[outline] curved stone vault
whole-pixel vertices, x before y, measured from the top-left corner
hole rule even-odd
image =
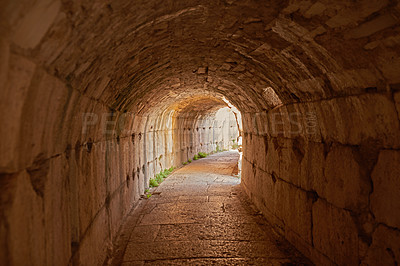
[[[237,114],[241,112],[243,145],[242,186],[255,204],[282,235],[318,265],[388,264],[400,263],[400,38],[400,3],[396,0],[357,1],[297,0],[274,1],[238,0],[200,1],[192,0],[145,0],[133,1],[113,0],[7,0],[0,3],[0,188],[0,260],[12,265],[21,265],[28,261],[33,265],[100,264],[110,250],[121,223],[147,187],[149,178],[162,169],[179,165],[200,151],[209,152],[219,146],[227,148],[237,136]],[[213,133],[224,126],[215,121],[216,111],[228,106],[233,112],[225,122],[226,130],[217,136]]]

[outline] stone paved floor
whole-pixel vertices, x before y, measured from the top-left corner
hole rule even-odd
[[[238,152],[222,152],[194,162],[176,171],[163,182],[157,189],[153,190],[153,196],[148,199],[143,199],[139,205],[130,215],[122,231],[122,236],[113,259],[113,265],[211,265],[306,265],[311,264],[305,259],[291,246],[273,232],[269,225],[248,200],[240,186],[240,181],[237,177],[231,176],[238,158]]]

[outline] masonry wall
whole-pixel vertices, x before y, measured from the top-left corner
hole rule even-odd
[[[269,221],[274,224],[278,232],[282,234],[302,252],[317,264],[324,265],[367,265],[390,264],[399,259],[400,228],[399,199],[399,187],[394,180],[400,176],[400,132],[398,111],[392,95],[385,93],[363,93],[365,94],[301,104],[291,104],[279,107],[270,112],[253,114],[244,116],[244,145],[242,185]]]
[[[48,73],[24,56],[12,54],[9,59],[9,66],[6,71],[8,79],[3,83],[1,111],[2,133],[0,167],[1,171],[0,222],[1,241],[0,260],[10,265],[22,265],[29,261],[31,265],[99,265],[112,250],[112,242],[115,238],[121,223],[148,186],[149,179],[161,170],[178,165],[200,151],[207,152],[214,150],[217,142],[226,149],[232,137],[228,131],[222,132],[221,125],[214,122],[212,112],[204,121],[193,118],[181,118],[155,113],[149,116],[118,112],[110,107],[85,95]],[[222,124],[237,126],[232,115]],[[211,135],[217,131],[222,133],[217,136]],[[237,135],[237,128],[230,131]],[[198,126],[204,127],[197,131]]]

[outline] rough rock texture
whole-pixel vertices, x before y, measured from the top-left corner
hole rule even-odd
[[[0,181],[2,192],[0,196],[0,260],[15,266],[27,261],[34,265],[99,264],[108,252],[122,220],[143,192],[150,177],[162,168],[181,163],[198,151],[207,151],[226,144],[232,139],[212,136],[213,128],[223,126],[211,122],[227,100],[242,113],[243,149],[242,184],[254,203],[287,239],[318,265],[387,262],[399,262],[399,196],[400,109],[399,105],[400,81],[400,5],[397,0],[367,1],[255,1],[144,0],[136,1],[76,0],[0,1]]]

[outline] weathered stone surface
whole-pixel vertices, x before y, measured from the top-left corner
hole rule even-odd
[[[399,72],[400,66],[400,57],[394,54],[390,54],[385,58],[380,60],[379,65],[379,67],[382,72],[382,73],[387,80],[391,83],[399,83],[400,81],[400,77],[396,74]]]
[[[301,162],[301,171],[300,186],[304,189],[309,191],[318,190],[318,188],[322,188],[324,183],[326,182],[325,178],[321,178],[324,176],[325,161],[324,150],[324,145],[321,143],[309,142],[304,145],[304,156]]]
[[[361,265],[385,265],[398,264],[400,260],[400,232],[386,227],[380,224],[376,229],[373,235],[372,242],[371,246],[369,247],[368,252],[365,258],[361,263]]]
[[[400,187],[400,182],[399,178],[400,174],[400,152],[397,151],[384,150],[380,152],[378,161],[371,175],[373,186],[373,192],[371,195],[371,208],[375,216],[377,221],[392,227],[400,228],[400,193],[399,195]]]
[[[383,8],[389,2],[386,0],[384,1],[369,1],[364,2],[363,8],[355,8],[355,6],[351,4],[347,5],[338,5],[335,9],[337,8],[338,14],[327,21],[326,24],[332,27],[339,27],[344,26],[357,21],[364,18],[377,11]]]
[[[7,264],[12,265],[22,264],[26,263],[27,259],[34,265],[40,265],[45,263],[46,257],[46,247],[44,235],[45,231],[43,220],[45,215],[42,207],[43,199],[35,193],[30,182],[29,176],[26,171],[21,173],[13,175],[1,175],[1,186],[6,192],[1,193],[1,221],[2,235],[6,242],[7,249],[1,252],[1,261]],[[30,246],[25,243],[32,243]]]
[[[326,8],[326,5],[322,4],[324,3],[316,2],[305,12],[304,16],[308,18],[312,17],[313,16],[321,14]]]
[[[286,226],[285,229],[285,235],[292,243],[296,243],[298,237],[301,239],[299,246],[304,242],[308,244],[312,244],[312,220],[311,211],[313,198],[309,197],[308,193],[297,188],[284,182],[278,182],[277,186],[277,190],[278,198],[281,205],[276,207],[283,213],[278,216],[283,217]]]
[[[358,264],[358,236],[357,229],[349,212],[335,207],[320,200],[313,204],[312,214],[313,218],[313,243],[316,249],[327,256],[336,263],[342,265],[354,265]]]
[[[396,106],[396,109],[398,114],[399,122],[400,120],[400,92],[398,92],[394,94],[394,98]]]
[[[34,48],[38,44],[54,21],[58,14],[58,12],[61,6],[61,2],[57,0],[43,0],[36,2],[34,6],[24,15],[21,21],[19,21],[14,34],[13,39],[15,43],[23,48]]]
[[[337,142],[344,144],[348,144],[357,145],[370,139],[379,139],[385,147],[398,147],[400,143],[399,133],[400,131],[398,119],[396,119],[397,113],[393,102],[387,97],[383,95],[364,95],[360,97],[339,98],[330,101],[322,102],[317,111],[318,120],[321,124],[321,134],[325,140]]]
[[[394,15],[388,14],[384,14],[370,21],[366,22],[354,29],[349,32],[347,36],[349,38],[359,38],[366,37],[384,29],[392,26],[396,24],[397,20]]]
[[[8,71],[6,71],[8,79],[2,90],[0,90],[1,95],[0,100],[0,114],[2,126],[0,128],[2,139],[0,143],[0,152],[2,155],[0,160],[1,164],[1,171],[11,173],[22,167],[19,165],[18,142],[21,126],[21,117],[23,113],[23,108],[27,95],[29,87],[35,68],[35,64],[32,62],[20,56],[11,55],[8,59],[6,55],[4,59],[9,64]]]
[[[362,167],[356,160],[355,156],[357,156],[356,152],[351,147],[336,146],[332,146],[326,157],[324,173],[324,179],[327,181],[319,183],[316,189],[317,193],[334,205],[341,208],[355,210],[366,208],[368,204],[369,200],[368,198],[372,188],[371,187],[370,180],[365,176],[363,176]],[[342,159],[346,157],[346,161]]]
[[[329,77],[332,88],[334,90],[341,93],[351,91],[358,92],[362,92],[366,88],[372,87],[376,86],[377,82],[377,75],[372,72],[368,69],[363,68],[365,69],[349,70],[339,73],[328,73],[327,76]]]

